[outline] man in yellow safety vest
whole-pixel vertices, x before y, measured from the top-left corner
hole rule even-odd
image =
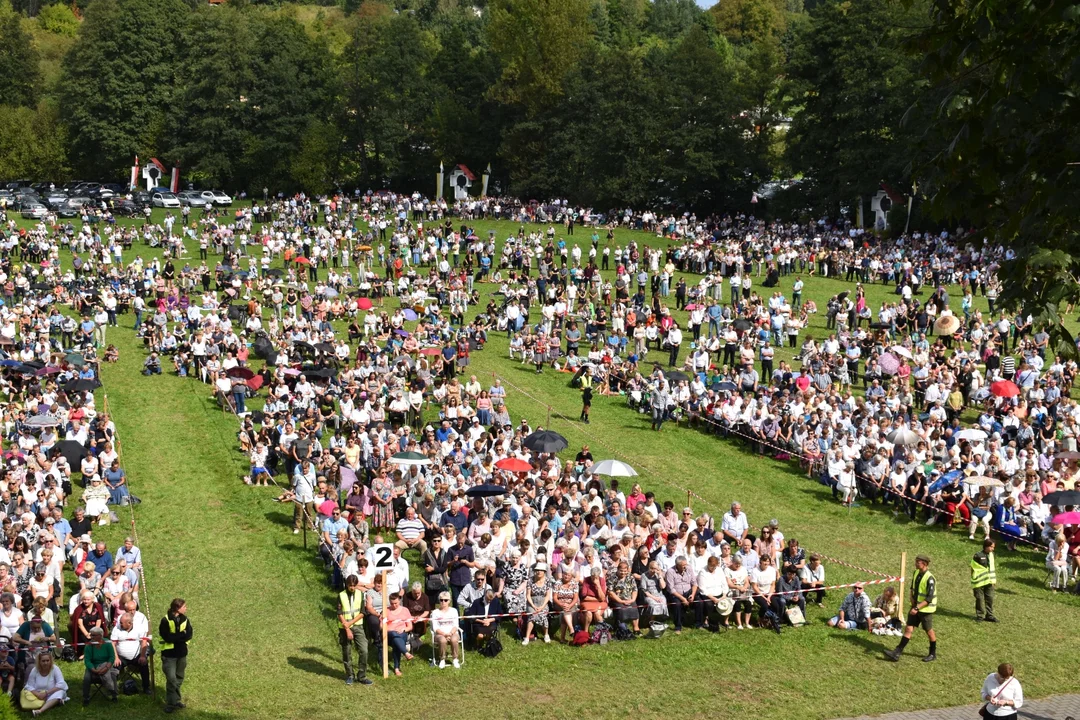
[[[340,627],[339,636],[345,673],[345,685],[353,685],[355,681],[363,685],[370,685],[374,683],[366,675],[368,660],[368,645],[363,625],[364,593],[358,590],[359,578],[355,575],[350,575],[346,580],[346,589],[339,594],[338,618]],[[352,651],[354,647],[357,651],[358,661],[354,672],[352,661]]]
[[[993,610],[996,581],[996,572],[994,552],[996,543],[988,538],[983,541],[983,551],[974,554],[971,563],[971,584],[975,600],[975,621],[998,622]]]
[[[929,570],[930,558],[920,554],[916,559],[916,572],[910,587],[911,597],[911,605],[902,640],[896,649],[884,653],[888,660],[898,662],[906,646],[909,642],[914,628],[920,626],[926,631],[929,641],[929,654],[923,658],[924,662],[936,661],[936,637],[933,627],[933,618],[937,608],[936,582]]]

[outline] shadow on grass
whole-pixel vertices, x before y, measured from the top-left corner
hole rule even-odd
[[[294,656],[287,658],[288,664],[295,669],[302,670],[311,674],[327,677],[336,678],[343,678],[343,670],[340,664],[336,666],[331,666],[325,663],[310,657],[299,657]]]
[[[883,655],[883,651],[892,649],[892,647],[882,643],[881,640],[875,639],[879,636],[868,636],[866,632],[862,631],[848,631],[844,632],[837,632],[833,637],[840,639],[863,648],[864,654],[877,656],[883,662],[888,662]]]

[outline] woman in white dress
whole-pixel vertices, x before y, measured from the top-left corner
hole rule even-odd
[[[37,655],[34,666],[30,671],[25,683],[24,692],[28,692],[44,702],[42,707],[33,711],[33,716],[38,716],[52,708],[67,701],[68,686],[59,668],[55,667],[51,653],[44,650]]]

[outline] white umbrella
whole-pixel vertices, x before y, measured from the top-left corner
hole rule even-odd
[[[923,440],[923,438],[912,430],[905,428],[900,428],[893,431],[887,435],[887,439],[895,445],[914,445]]]
[[[1004,482],[996,478],[985,476],[974,476],[962,480],[966,484],[978,487],[1004,487]]]
[[[891,352],[894,354],[899,355],[909,360],[911,360],[913,357],[912,353],[906,348],[900,345],[896,345],[891,348]]]
[[[988,436],[986,432],[977,428],[970,428],[963,430],[956,434],[956,438],[959,440],[980,441],[987,439]]]
[[[422,454],[414,452],[400,452],[390,457],[387,462],[402,466],[424,466],[432,464],[432,461]]]
[[[629,465],[621,461],[610,459],[612,460],[604,460],[592,466],[591,470],[593,474],[605,475],[615,477],[629,477],[636,476],[639,474]]]

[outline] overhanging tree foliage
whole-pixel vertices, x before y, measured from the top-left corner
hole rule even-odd
[[[977,4],[933,0],[933,27],[921,40],[928,75],[942,96],[931,132],[923,140],[932,160],[920,169],[928,179],[932,210],[941,218],[969,222],[992,243],[1005,244],[1013,256],[999,273],[1003,283],[1002,303],[1035,315],[1036,324],[1049,328],[1057,352],[1075,357],[1077,345],[1063,323],[1066,308],[1080,301],[1080,207],[1076,200],[1080,181],[1080,3],[1063,0],[985,0]]]

